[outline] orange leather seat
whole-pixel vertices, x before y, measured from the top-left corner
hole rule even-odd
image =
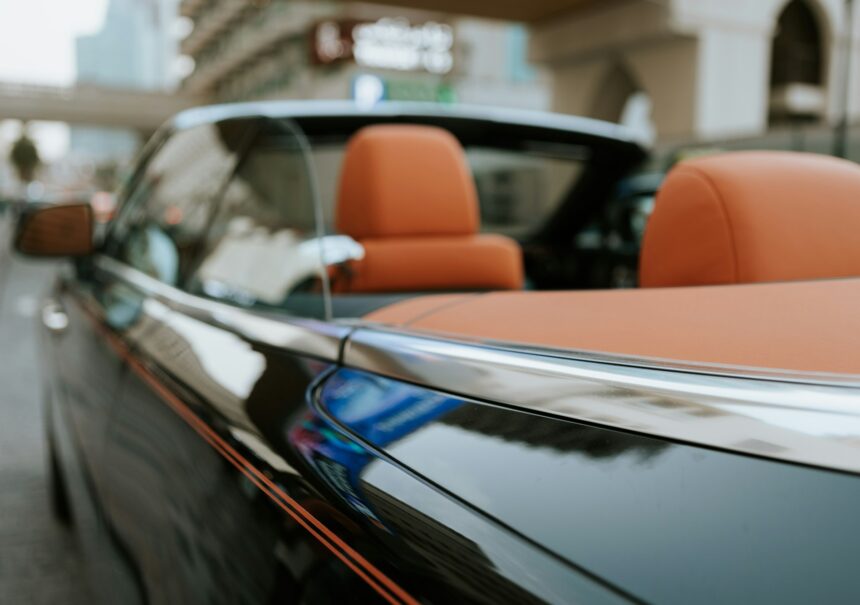
[[[341,175],[336,214],[336,226],[339,232],[353,237],[365,247],[365,257],[351,264],[350,279],[335,281],[335,291],[369,293],[450,290],[495,290],[518,289],[523,285],[522,253],[517,243],[504,236],[479,234],[478,199],[473,179],[458,141],[448,131],[432,127],[404,125],[377,125],[364,128],[355,134],[348,144]]]
[[[860,167],[845,161],[805,154],[764,152],[743,152],[682,162],[671,172],[661,189],[645,236],[640,279],[643,286],[688,286],[726,284],[710,288],[686,287],[566,292],[500,292],[477,296],[467,294],[421,297],[396,303],[365,316],[365,320],[436,334],[681,361],[819,372],[860,374],[860,317],[855,308],[860,297],[860,278],[801,281],[860,274]],[[783,280],[789,283],[734,284]]]
[[[786,152],[736,152],[685,161],[672,169],[657,196],[654,212],[646,229],[640,264],[640,285],[644,287],[686,286],[802,280],[860,276],[860,167],[850,162],[820,155]]]
[[[695,363],[860,375],[860,314],[856,310],[860,295],[860,278],[849,279],[703,287],[536,292],[504,292],[421,296],[393,304],[366,315],[364,320],[447,337],[486,340]]]

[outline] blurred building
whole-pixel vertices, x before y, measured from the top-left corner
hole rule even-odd
[[[194,28],[181,44],[181,52],[194,60],[194,70],[183,83],[184,92],[224,101],[272,98],[311,98],[350,99],[370,103],[380,99],[478,103],[546,110],[550,103],[548,83],[527,61],[527,28],[507,22],[460,17],[428,11],[357,3],[303,2],[292,0],[183,0],[180,6],[181,14],[193,20]]]
[[[860,43],[860,9],[850,24],[846,0],[535,0],[531,2],[487,2],[483,0],[377,0],[377,5],[354,2],[305,2],[282,0],[181,0],[181,13],[194,21],[194,29],[182,43],[181,52],[194,58],[195,68],[183,85],[188,92],[223,101],[265,98],[356,98],[370,102],[378,98],[483,103],[552,110],[633,124],[665,143],[752,138],[803,129],[818,137],[847,112],[851,119],[860,118]],[[793,134],[784,136],[776,146],[794,145]]]
[[[660,139],[699,139],[710,140],[759,135],[784,126],[832,123],[840,118],[847,96],[849,113],[856,118],[860,113],[858,46],[855,41],[859,31],[857,14],[849,25],[846,0],[609,0],[588,2],[571,0],[578,7],[564,16],[532,24],[531,58],[554,74],[553,108],[561,111],[617,120],[630,97],[643,92],[650,100],[653,121]],[[850,69],[846,62],[850,50],[852,58]]]
[[[173,73],[177,45],[173,34],[177,11],[177,0],[109,0],[104,23],[100,31],[92,35],[79,37],[76,42],[77,85],[81,86],[92,85],[107,86],[125,89],[164,90],[172,88],[177,83]],[[75,126],[70,132],[70,151],[79,158],[98,163],[109,161],[124,161],[130,158],[140,146],[140,136],[137,132],[115,129]]]

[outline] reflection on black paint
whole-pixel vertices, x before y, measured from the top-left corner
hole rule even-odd
[[[389,380],[345,370],[336,374],[327,381],[325,388],[326,407],[335,417],[378,446],[383,447],[405,436],[448,411],[461,405],[460,400],[439,395],[430,396],[407,385],[401,385]],[[326,420],[315,413],[308,412],[302,422],[291,430],[290,441],[332,490],[355,510],[377,525],[382,525],[363,493],[359,480],[365,467],[375,459],[372,454],[328,425]]]
[[[343,369],[323,388],[321,402],[338,421],[414,472],[606,582],[648,602],[675,603],[770,602],[860,602],[860,579],[853,569],[860,556],[860,521],[855,508],[860,499],[859,477],[700,448],[461,399],[444,414],[425,419],[393,439],[380,439],[379,424],[362,422],[360,408],[377,406],[380,395],[397,392],[400,399],[437,399],[440,394],[411,385]],[[381,461],[366,466],[359,481],[383,522],[393,527],[399,523],[379,499],[391,496],[392,473]],[[374,493],[366,483],[386,488]],[[424,513],[439,520],[438,509]]]
[[[133,328],[141,318],[144,298],[138,291],[121,282],[115,282],[98,289],[96,293],[97,298],[104,310],[104,315],[106,323],[115,330],[122,331]]]
[[[283,454],[290,452],[286,437],[291,418],[303,413],[305,397],[311,376],[316,376],[328,368],[329,364],[305,360],[294,356],[273,351],[268,347],[252,344],[251,349],[263,355],[265,359],[263,370],[246,399],[244,405],[245,412],[256,428],[274,450]]]
[[[535,447],[549,448],[564,453],[578,453],[594,459],[612,459],[626,453],[634,453],[644,462],[666,449],[667,443],[580,424],[545,418],[525,413],[515,413],[499,408],[471,404],[459,407],[438,419],[441,423],[473,432]]]
[[[479,544],[443,522],[402,501],[369,483],[362,482],[362,490],[367,496],[369,502],[399,541],[395,546],[404,554],[409,553],[412,566],[423,574],[443,579],[455,590],[461,601],[484,603],[501,603],[536,604],[546,602],[512,581],[501,572]]]
[[[151,603],[309,603],[346,602],[345,594],[372,604],[378,597],[365,582],[324,548],[243,474],[178,415],[149,383],[136,373],[129,373],[112,417],[107,453],[110,493],[107,510],[142,577]],[[285,437],[291,425],[306,409],[308,387],[329,365],[249,343],[227,331],[170,310],[154,301],[146,301],[134,330],[134,349],[146,366],[156,368],[156,379],[252,464],[268,473],[294,500],[334,517],[337,513],[289,464],[290,451]],[[202,355],[215,353],[234,362],[226,368],[208,365]],[[247,382],[249,393],[242,398],[234,389]],[[220,369],[234,372],[231,377],[217,375]]]
[[[401,568],[422,579],[423,592],[434,602],[449,602],[453,593],[458,602],[485,603],[565,603],[569,602],[610,603],[625,601],[613,590],[543,552],[389,462],[334,428],[325,417],[310,412],[291,433],[290,440],[336,495],[375,529],[376,538],[389,549],[388,557],[398,561]],[[320,395],[326,411],[380,449],[400,443],[467,404],[463,400],[360,372],[340,370],[325,382]]]
[[[278,516],[265,506],[264,497],[259,492],[240,489],[242,480],[215,450],[210,447],[138,378],[131,374],[123,395],[123,401],[114,414],[108,452],[111,462],[111,491],[109,513],[140,567],[154,603],[244,603],[266,602],[268,593],[284,580],[271,554],[278,540]]]

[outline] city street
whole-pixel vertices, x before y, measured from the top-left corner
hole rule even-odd
[[[0,247],[0,339],[4,343],[0,366],[0,454],[0,512],[0,603],[59,604],[89,603],[86,579],[74,534],[54,521],[49,506],[40,393],[40,361],[35,336],[38,302],[45,290],[54,270],[50,263],[13,258],[9,256],[8,216],[3,215]]]

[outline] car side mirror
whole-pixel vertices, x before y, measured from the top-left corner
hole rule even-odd
[[[47,257],[61,257],[65,256],[76,257],[90,255],[93,251],[93,212],[89,203],[76,203],[25,208],[17,223],[14,245],[16,250],[24,255]]]

